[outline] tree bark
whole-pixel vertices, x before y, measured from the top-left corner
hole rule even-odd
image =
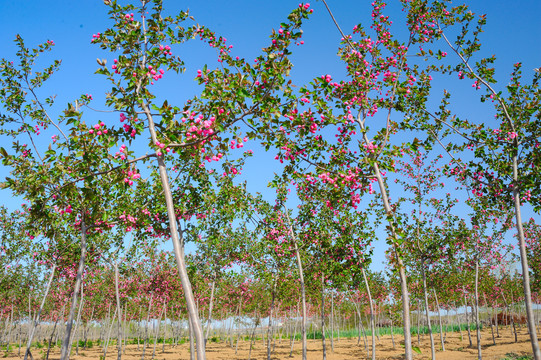
[[[420,346],[420,330],[421,308],[421,303],[420,299],[418,299],[417,304],[418,304],[417,315],[417,330],[418,346]]]
[[[212,313],[214,298],[215,287],[216,277],[216,273],[214,273],[211,288],[211,293],[209,305],[209,310],[207,322],[205,337],[205,344],[207,343],[210,329],[210,325],[212,317]]]
[[[78,343],[79,339],[78,332],[82,310],[85,301],[83,287],[81,289],[81,298],[79,302],[79,306],[77,314],[77,316],[72,338],[70,340],[70,344],[68,348],[70,349],[70,354],[72,353],[71,352],[73,340],[75,340],[76,344],[76,355],[78,355]]]
[[[400,254],[398,242],[398,237],[396,230],[392,224],[389,224],[392,239],[394,240],[392,244],[396,259],[396,266],[398,269],[402,299],[403,326],[404,334],[405,360],[412,360],[413,356],[411,336],[410,321],[409,293],[407,286],[407,278],[403,261]],[[394,219],[394,212],[391,207],[388,198],[387,192],[381,173],[380,174],[378,163],[374,162],[373,167],[378,183],[382,197],[384,208],[388,216],[392,216]],[[366,138],[366,134],[362,135]]]
[[[424,303],[425,309],[425,313],[427,324],[430,339],[431,351],[431,356],[432,360],[436,359],[435,343],[434,340],[432,328],[429,311],[428,290],[427,291],[426,275],[424,265],[424,260],[421,256],[421,270],[423,285]]]
[[[468,306],[467,297],[464,290],[464,299],[465,313],[467,324],[467,329],[469,342],[469,346],[470,348],[473,347],[471,336],[470,319],[468,313]]]
[[[197,351],[197,360],[206,360],[205,349],[205,343],[204,336],[196,307],[194,296],[190,281],[188,275],[184,256],[183,245],[183,235],[177,226],[177,219],[167,171],[163,155],[156,156],[158,161],[158,168],[164,194],[168,216],[171,239],[173,243],[175,257],[183,291],[184,293],[189,316],[192,322],[194,335],[195,335]],[[143,101],[141,107],[147,118],[152,141],[153,145],[158,141],[153,118],[147,103]]]
[[[285,215],[286,214],[288,220],[289,226],[290,235],[294,245],[295,254],[296,254],[297,265],[299,273],[299,277],[301,288],[302,315],[301,331],[302,335],[302,360],[307,360],[307,348],[306,325],[307,312],[306,299],[305,286],[303,268],[299,250],[298,245],[297,239],[293,231],[292,225],[288,214],[286,209]]]
[[[321,278],[321,287],[322,285],[321,294],[321,315],[322,337],[322,344],[323,360],[326,360],[326,355],[327,355],[326,351],[325,332],[325,291],[324,293],[325,287],[325,277],[323,272],[322,271]]]
[[[442,350],[443,351],[445,351],[445,343],[443,335],[443,327],[441,313],[440,309],[437,295],[435,289],[433,289],[434,296],[436,304],[436,308],[438,312],[439,325],[440,329],[440,339]]]
[[[53,264],[53,267],[52,267],[50,276],[46,287],[45,293],[43,296],[42,301],[40,305],[40,307],[35,317],[29,337],[27,344],[27,346],[24,357],[24,360],[27,360],[31,345],[35,332],[37,326],[39,322],[41,313],[42,311],[51,286],[56,268],[56,264]]]
[[[475,314],[476,328],[477,344],[478,356],[478,360],[482,360],[481,336],[480,330],[479,311],[478,281],[479,277],[479,263],[477,258],[476,257],[475,264]]]
[[[292,352],[293,352],[294,342],[296,334],[297,326],[298,321],[296,319],[298,318],[299,314],[299,309],[298,311],[299,306],[298,302],[297,304],[295,314],[296,314],[293,332],[291,336],[290,347],[290,352],[289,357],[293,357]]]
[[[276,294],[276,278],[273,279],[273,284],[271,297],[271,301],[269,313],[269,319],[267,331],[267,360],[271,360],[271,348],[270,344],[271,332],[273,317],[274,306]]]
[[[496,345],[495,338],[494,328],[493,319],[494,316],[492,316],[492,318],[490,320],[491,333],[493,342],[493,345]],[[493,311],[489,311],[489,308],[485,292],[483,292],[483,296],[485,305],[487,308],[487,312],[489,315],[490,316],[491,312],[493,315]]]
[[[59,319],[57,318],[54,324],[53,329],[50,336],[48,343],[48,346],[45,358],[45,360],[48,360],[50,351],[51,345],[56,328]]]
[[[393,322],[391,310],[389,308],[389,310],[390,328],[392,341],[393,347],[394,350],[396,348],[394,336],[393,327]]]
[[[517,235],[519,242],[519,247],[521,258],[522,274],[524,297],[529,332],[533,355],[535,360],[541,360],[541,352],[538,340],[531,296],[528,259],[526,249],[524,231],[522,222],[520,198],[520,185],[518,179],[518,161],[517,156],[515,153],[512,158],[513,176],[513,195],[515,211]],[[518,139],[515,139],[517,144]]]
[[[120,302],[119,283],[119,274],[118,265],[115,259],[113,264],[114,268],[115,276],[115,295],[118,315],[117,318],[118,319],[117,324],[117,360],[121,360],[122,352],[122,315]]]
[[[517,343],[518,341],[518,337],[514,320],[513,315],[509,306],[503,293],[503,291],[501,291],[501,295],[505,305],[512,327],[514,335],[514,342]]]
[[[87,231],[84,212],[81,218],[81,254],[75,282],[74,291],[68,319],[66,326],[65,335],[62,343],[61,354],[60,360],[68,360],[70,351],[69,347],[70,341],[71,332],[76,309],[78,296],[81,286],[82,280],[82,276],[84,269],[86,256],[87,246],[86,229]]]
[[[330,320],[331,330],[331,351],[334,352],[334,294],[335,293],[331,292],[331,316]]]
[[[258,313],[257,317],[255,313],[254,314],[254,319],[255,317],[254,325],[252,331],[250,342],[249,354],[248,355],[248,360],[251,360],[251,354],[255,336],[256,329],[258,325],[260,320],[259,321],[260,317]],[[257,311],[259,311],[258,309]]]
[[[152,359],[156,358],[155,357],[156,350],[158,337],[159,337],[159,333],[162,316],[164,313],[166,305],[166,303],[164,300],[164,304],[161,312],[160,312],[156,327],[157,327],[155,334],[155,339],[153,348]]]
[[[107,335],[105,341],[103,353],[103,360],[107,359],[106,358],[107,351],[111,335],[114,325],[117,315],[117,310],[116,308],[111,323],[111,324],[107,333]]]
[[[370,310],[370,321],[372,333],[372,360],[376,360],[376,342],[374,311],[374,309],[371,294],[369,285],[364,267],[361,267],[361,269],[365,285],[367,291]]]

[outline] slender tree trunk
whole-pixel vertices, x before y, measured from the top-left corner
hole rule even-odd
[[[113,329],[114,325],[117,315],[117,310],[116,308],[113,317],[113,318],[109,327],[109,332],[108,330],[107,335],[105,341],[103,353],[103,360],[105,360],[110,339]]]
[[[495,306],[493,306],[493,314],[495,325],[497,338],[500,338],[499,330],[498,315],[497,317],[498,313],[497,300],[495,303]]]
[[[369,352],[367,337],[362,318],[360,305],[359,303],[359,308],[358,312],[359,318],[359,324],[362,331],[363,341],[365,350],[367,354],[367,358],[370,357],[370,350]]]
[[[127,319],[127,303],[125,303],[124,310],[124,326],[123,347],[122,351],[125,355],[126,349],[127,338],[132,334],[130,333],[129,332],[129,328],[130,329],[128,320]]]
[[[52,331],[48,342],[48,346],[45,358],[45,360],[48,360],[51,346],[54,334],[59,320],[58,316],[54,324],[53,329]]]
[[[420,329],[421,323],[420,325],[421,313],[421,303],[420,299],[418,299],[417,304],[418,304],[417,319],[417,331],[418,345],[420,348]]]
[[[443,351],[445,351],[445,344],[443,334],[443,327],[441,313],[440,309],[437,295],[435,289],[433,289],[434,298],[436,303],[436,308],[438,312],[439,323],[440,331],[440,339],[442,350]]]
[[[390,328],[392,341],[393,347],[394,350],[396,348],[394,336],[393,327],[393,323],[391,310],[389,308],[389,310]]]
[[[404,265],[398,243],[398,236],[392,223],[390,223],[389,227],[391,234],[393,250],[395,254],[396,265],[399,275],[402,300],[403,325],[404,333],[405,360],[412,360],[413,356],[411,336],[410,321],[409,294],[407,286],[407,279]],[[394,212],[390,205],[387,192],[383,178],[380,172],[378,163],[374,162],[372,166],[379,186],[386,215],[394,218]],[[366,133],[362,133],[366,143],[368,140]]]
[[[370,310],[370,321],[372,333],[372,360],[376,360],[376,347],[375,328],[374,309],[371,294],[369,285],[364,267],[361,267],[361,269],[365,285],[367,291]]]
[[[161,312],[160,312],[156,327],[157,327],[155,334],[155,339],[154,343],[152,356],[152,360],[155,358],[156,349],[157,345],[157,342],[159,335],[160,326],[163,313],[164,313],[166,304],[164,300],[164,304]]]
[[[79,302],[79,306],[77,314],[77,316],[72,338],[70,340],[70,346],[69,344],[70,353],[71,355],[71,352],[73,340],[75,340],[76,346],[76,355],[78,355],[78,338],[79,340],[78,331],[83,305],[85,301],[83,291],[83,286],[81,289],[81,298]]]
[[[513,195],[516,219],[517,236],[519,241],[519,247],[521,258],[522,273],[524,297],[529,332],[533,355],[535,360],[541,360],[541,352],[538,340],[531,297],[528,259],[526,250],[525,239],[522,221],[520,198],[520,185],[518,181],[518,162],[517,155],[513,154],[512,160],[513,174]],[[515,139],[515,143],[518,143],[518,139]]]
[[[302,360],[307,360],[307,348],[306,325],[307,312],[306,299],[305,286],[303,268],[299,250],[298,245],[297,239],[293,231],[292,225],[288,214],[286,209],[285,215],[286,214],[289,224],[289,229],[291,238],[294,244],[294,248],[296,256],[298,270],[299,272],[299,278],[301,286],[302,315],[301,331],[302,335]]]
[[[150,315],[153,297],[153,294],[151,293],[147,315],[147,317],[145,325],[145,336],[143,344],[142,359],[143,360],[144,360],[147,344],[149,338],[148,333],[148,328],[150,320]]]
[[[502,290],[501,295],[503,300],[506,307],[507,313],[508,311],[508,316],[510,319],[514,335],[515,343],[519,342],[518,341],[518,337],[514,320],[513,315],[504,295]]]
[[[211,288],[211,293],[209,305],[209,310],[206,329],[205,338],[205,344],[207,343],[209,334],[211,321],[212,317],[212,313],[214,298],[215,287],[216,277],[216,273],[214,273]]]
[[[275,277],[273,280],[273,284],[271,297],[271,301],[269,315],[269,319],[267,331],[267,360],[271,360],[271,354],[270,337],[272,325],[275,300],[276,294],[276,284],[277,280]]]
[[[461,341],[463,340],[463,336],[461,324],[457,306],[456,303],[453,303],[454,307],[455,307],[456,321],[458,325]]]
[[[85,217],[84,213],[81,218],[81,252],[78,270],[77,271],[76,279],[68,320],[66,326],[65,335],[62,343],[61,354],[60,360],[68,360],[70,351],[69,347],[70,341],[71,332],[76,309],[78,296],[81,286],[82,280],[82,276],[84,269],[86,256],[87,246]]]
[[[331,330],[331,351],[334,352],[334,294],[335,293],[331,292],[331,316],[330,320]]]
[[[251,354],[255,336],[256,329],[259,323],[260,315],[259,317],[259,313],[257,316],[254,314],[255,319],[254,324],[252,331],[250,342],[249,352],[248,356],[248,360],[251,360]]]
[[[162,344],[162,353],[165,352],[165,346],[167,335],[167,302],[164,301],[164,334]]]
[[[137,351],[139,351],[140,345],[141,330],[142,318],[142,306],[140,306],[140,313],[139,320],[139,324],[136,329],[137,341]]]
[[[188,315],[189,334],[190,352],[190,360],[194,360],[195,356],[195,352],[194,335],[194,327],[191,319]]]
[[[235,355],[236,355],[238,351],[239,339],[241,331],[240,326],[241,328],[241,323],[240,318],[241,320],[242,302],[242,296],[240,299],[238,312],[239,322],[237,328],[236,346],[235,351]]]
[[[430,340],[431,352],[431,356],[432,360],[436,359],[435,343],[434,340],[429,310],[428,292],[427,288],[425,268],[424,263],[424,258],[421,257],[421,270],[423,285],[424,302],[426,319]]]
[[[479,262],[477,258],[476,257],[475,264],[475,314],[477,343],[478,356],[478,360],[482,360],[481,335],[480,329],[479,312],[479,295],[478,291],[479,269]]]
[[[30,351],[31,343],[33,339],[35,332],[37,326],[39,322],[41,313],[43,308],[51,286],[56,268],[56,264],[53,264],[53,267],[52,267],[50,276],[47,284],[46,289],[41,302],[40,307],[36,315],[33,323],[32,326],[27,344],[27,346],[24,357],[24,360],[27,360],[28,355]]]
[[[493,345],[496,345],[495,338],[494,328],[492,316],[492,317],[490,320],[491,333],[492,335]],[[484,302],[487,308],[487,312],[489,315],[489,317],[491,312],[493,315],[493,311],[490,312],[485,292],[483,292],[483,294]]]
[[[177,265],[189,315],[192,320],[193,326],[193,331],[195,335],[197,347],[197,360],[206,360],[205,349],[205,343],[204,336],[199,318],[191,285],[188,275],[184,256],[183,245],[183,234],[179,231],[172,193],[170,188],[169,179],[163,155],[157,156],[159,173],[165,198],[171,236]],[[142,102],[141,106],[147,118],[153,145],[158,141],[155,129],[154,121],[150,110],[146,102]]]
[[[321,284],[322,288],[321,291],[321,315],[322,337],[322,344],[323,360],[326,360],[326,356],[327,356],[326,352],[325,331],[325,277],[323,272],[322,271],[321,278]]]
[[[339,342],[340,340],[340,326],[341,324],[340,319],[341,321],[340,312],[338,315],[337,328],[336,326],[337,332],[337,336],[336,341]]]
[[[18,355],[20,358],[21,354],[21,349],[22,343],[21,345],[22,339],[22,315],[19,311],[19,319],[21,319],[18,326],[18,332],[17,336],[18,340]]]
[[[473,347],[471,336],[470,319],[468,313],[468,306],[467,297],[464,291],[464,300],[465,312],[467,324],[467,329],[469,342],[469,346],[470,348]]]
[[[298,311],[299,305],[297,302],[296,311],[296,315],[295,319],[294,328],[293,332],[291,336],[290,347],[290,352],[289,357],[293,357],[292,353],[293,351],[294,343],[297,329],[297,325],[298,323],[297,319],[299,315],[299,309]]]
[[[117,320],[118,318],[117,325],[117,360],[121,360],[122,352],[122,315],[120,302],[119,281],[119,275],[118,264],[115,259],[113,263],[115,275],[115,295],[118,315]]]

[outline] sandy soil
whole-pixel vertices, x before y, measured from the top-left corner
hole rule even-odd
[[[514,337],[510,329],[500,329],[500,338],[496,338],[496,345],[492,344],[490,328],[482,332],[482,344],[483,360],[510,358],[505,354],[522,355],[531,355],[532,351],[526,329],[519,329],[518,343],[514,343]],[[473,348],[468,347],[469,343],[467,333],[463,331],[463,337],[461,341],[459,333],[448,333],[444,352],[439,344],[439,335],[435,335],[437,354],[437,359],[477,359],[477,353],[475,333],[472,333]],[[357,346],[357,339],[341,339],[334,342],[334,352],[330,346],[330,339],[327,339],[327,360],[334,360],[367,359],[367,354],[362,340]],[[236,355],[235,350],[224,343],[209,343],[207,347],[207,360],[240,360],[248,359],[249,342],[240,341]],[[398,342],[403,339],[395,336],[396,345],[394,349],[390,336],[383,336],[377,342],[376,355],[378,359],[403,359],[403,349]],[[167,345],[162,353],[162,344],[157,345],[155,360],[190,359],[189,346],[185,344],[174,347]],[[272,360],[285,359],[301,360],[301,344],[297,341],[294,345],[293,358],[289,357],[289,340],[276,341],[275,351],[271,355]],[[100,359],[103,350],[95,345],[92,349],[79,350],[79,356],[73,352],[69,360],[81,360]],[[322,347],[321,340],[308,340],[308,359],[322,359]],[[430,344],[428,336],[423,336],[421,340],[421,354],[414,353],[414,359],[430,359]],[[138,352],[137,345],[129,345],[122,357],[125,360],[141,360],[142,346]],[[266,348],[260,339],[252,350],[251,359],[258,360],[266,359]],[[44,359],[45,349],[33,349],[34,360]],[[107,359],[116,360],[116,347],[109,345]],[[49,359],[54,360],[59,359],[59,348],[54,348],[51,352]],[[152,356],[153,344],[146,349],[145,359],[150,360]],[[15,354],[4,354],[4,359],[21,359]],[[414,346],[417,346],[417,337],[413,336]],[[372,339],[368,338],[369,344]]]

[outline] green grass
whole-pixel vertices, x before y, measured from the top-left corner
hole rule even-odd
[[[333,338],[355,338],[359,336],[358,329],[355,329],[348,330],[334,331]],[[411,330],[412,335],[423,334],[429,334],[428,326],[422,326],[418,328],[415,325]],[[320,330],[314,331],[307,331],[307,339],[322,339],[322,334]],[[391,327],[376,328],[376,334],[379,334],[380,336],[391,335]],[[443,332],[459,332],[459,326],[456,325],[443,326]],[[403,328],[392,326],[392,333],[396,335],[403,335]],[[433,326],[431,331],[435,334],[440,332],[440,326]],[[371,328],[365,328],[365,332],[367,336],[372,336]],[[463,331],[467,331],[467,324],[461,324],[460,327]],[[326,339],[331,337],[331,330],[325,332]],[[300,340],[302,335],[298,332],[295,336],[295,340]],[[476,329],[473,323],[470,327],[471,331],[475,331]],[[480,329],[483,328],[481,324]]]
[[[501,359],[504,360],[529,360],[534,358],[530,355],[520,355],[513,353],[507,353],[504,358]]]

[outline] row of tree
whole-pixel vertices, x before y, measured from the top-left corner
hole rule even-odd
[[[13,138],[11,151],[0,148],[3,164],[11,169],[2,186],[27,201],[20,212],[4,214],[2,259],[7,280],[17,281],[8,268],[14,262],[31,268],[20,252],[31,251],[33,261],[48,268],[47,290],[55,279],[64,279],[72,286],[65,294],[69,299],[61,358],[69,358],[72,330],[84,301],[85,284],[102,261],[108,261],[115,273],[117,314],[122,314],[119,263],[152,253],[160,239],[170,239],[198,359],[205,359],[205,334],[200,317],[198,275],[215,282],[227,267],[250,268],[248,278],[267,289],[271,318],[282,286],[286,284],[290,298],[300,297],[303,356],[306,360],[306,321],[315,280],[324,288],[370,289],[367,272],[377,227],[386,229],[391,282],[397,281],[390,299],[400,306],[406,359],[412,359],[411,298],[417,285],[428,312],[431,276],[450,276],[474,270],[473,288],[465,289],[469,281],[459,276],[464,292],[473,292],[477,309],[482,293],[478,284],[488,282],[488,268],[501,266],[507,252],[503,235],[514,227],[519,246],[523,284],[522,293],[534,357],[541,360],[533,309],[531,284],[538,284],[539,269],[530,270],[527,252],[537,253],[539,229],[533,219],[524,225],[520,211],[526,202],[539,212],[541,189],[538,172],[540,155],[539,71],[523,80],[520,63],[515,64],[510,83],[499,90],[493,65],[495,58],[478,56],[485,16],[476,17],[464,6],[455,6],[445,1],[403,1],[406,31],[394,33],[384,2],[374,1],[370,29],[360,24],[343,37],[338,51],[347,75],[340,81],[325,73],[306,85],[295,85],[290,77],[292,46],[302,44],[302,25],[313,11],[302,2],[271,35],[269,44],[253,62],[234,55],[225,38],[194,22],[186,11],[172,17],[163,13],[161,0],[143,0],[139,6],[106,1],[113,26],[93,36],[91,42],[112,53],[113,60],[98,59],[98,73],[111,82],[104,105],[119,117],[112,119],[91,110],[92,96],[82,95],[55,116],[54,96],[42,97],[44,83],[61,67],[58,59],[45,69],[36,70],[37,56],[54,48],[52,40],[31,49],[17,36],[17,61],[2,59],[0,64],[1,134]],[[185,42],[198,40],[216,50],[218,66],[211,70],[206,64],[195,76],[202,92],[178,105],[154,92],[162,78],[185,72],[183,59],[176,55]],[[487,124],[465,119],[452,111],[450,91],[445,91],[439,105],[433,101],[432,82],[454,74],[461,80],[469,79],[497,120]],[[259,154],[241,148],[250,142],[275,153],[281,170],[269,184],[276,194],[270,202],[261,195],[248,192],[239,180],[245,163]],[[459,185],[469,196],[465,205],[457,209],[455,195],[443,192],[443,180]],[[198,245],[193,261],[204,265],[189,267],[183,245],[187,240]],[[171,272],[156,281],[164,295],[177,278]],[[392,200],[389,181],[395,179],[402,190]],[[371,291],[366,291],[371,317],[376,313]],[[443,157],[450,160],[440,168],[437,160]],[[32,316],[38,323],[40,310]],[[453,42],[447,36],[459,33]]]

